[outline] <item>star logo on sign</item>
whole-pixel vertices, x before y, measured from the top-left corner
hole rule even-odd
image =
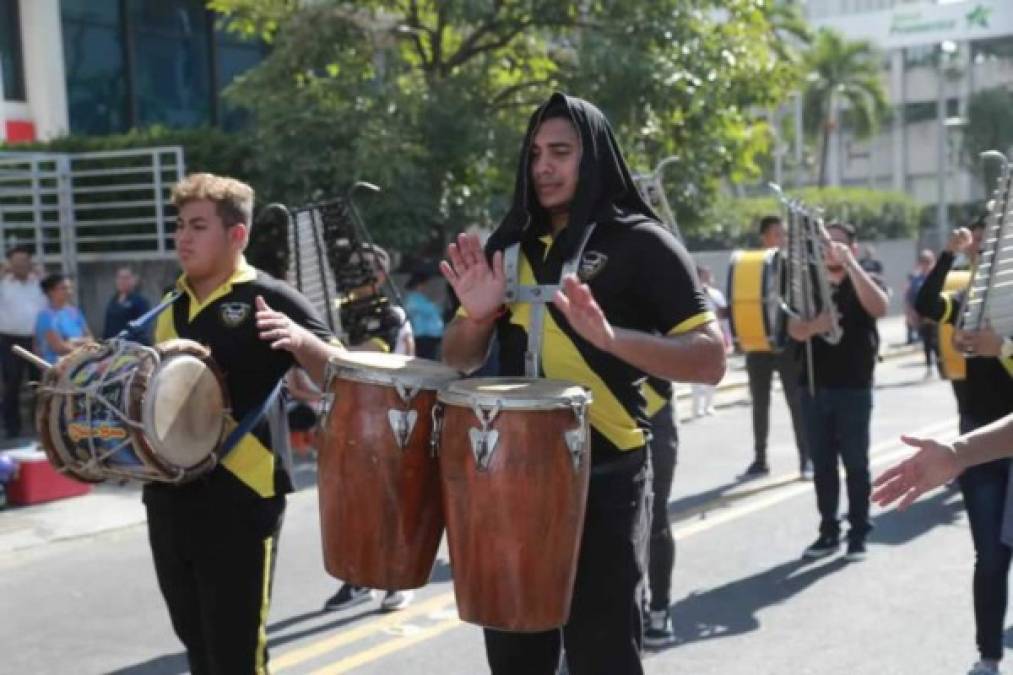
[[[989,20],[992,9],[979,4],[974,7],[966,16],[968,27],[974,27],[989,28]]]

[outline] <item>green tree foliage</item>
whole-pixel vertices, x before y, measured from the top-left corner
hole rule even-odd
[[[862,241],[904,238],[913,235],[918,225],[921,209],[915,200],[903,193],[856,188],[806,188],[790,191],[791,195],[814,207],[823,208],[826,221],[841,220],[854,224]],[[732,247],[754,247],[759,244],[758,223],[763,216],[782,213],[780,202],[774,196],[742,198],[723,196],[714,202],[706,219],[712,224],[710,229],[690,239],[690,248],[717,249]]]
[[[646,170],[668,155],[680,158],[666,175],[672,201],[684,221],[701,215],[723,176],[736,180],[758,175],[757,158],[767,150],[769,130],[749,112],[751,107],[771,105],[793,86],[799,70],[773,27],[786,15],[766,0],[582,0],[551,2],[532,0],[370,0],[366,2],[273,0],[209,0],[209,6],[222,13],[231,29],[272,41],[271,57],[232,86],[228,96],[253,111],[256,122],[251,137],[263,181],[261,192],[291,203],[340,192],[356,179],[382,184],[385,195],[361,200],[379,241],[411,249],[440,245],[453,233],[470,225],[491,225],[502,215],[513,186],[519,141],[530,110],[556,88],[596,102],[608,113],[636,169]]]
[[[830,135],[833,129],[842,123],[840,112],[842,104],[847,106],[846,120],[859,136],[868,136],[887,115],[889,109],[881,78],[881,55],[868,41],[850,41],[834,31],[822,29],[817,34],[813,43],[804,55],[804,65],[806,70],[805,109],[804,119],[807,133],[820,139],[818,186],[826,184],[826,169]]]
[[[968,105],[968,123],[964,129],[964,160],[985,182],[986,187],[989,192],[995,188],[999,165],[994,160],[985,165],[980,158],[981,153],[992,150],[997,150],[1008,155],[1013,149],[1013,117],[1010,113],[1013,108],[1013,92],[1003,88],[983,90],[973,95]]]

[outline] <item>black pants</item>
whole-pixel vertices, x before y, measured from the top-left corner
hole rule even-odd
[[[650,496],[647,484],[649,470],[644,450],[636,451],[645,460],[642,464],[604,474],[592,474],[569,622],[561,629],[537,633],[511,633],[485,629],[485,644],[492,675],[555,675],[560,665],[561,647],[565,647],[569,675],[641,675],[642,619],[640,592],[648,526],[647,500]]]
[[[937,330],[936,324],[922,321],[919,325],[918,331],[922,344],[926,367],[931,368],[936,360],[938,360],[939,349],[937,343]],[[935,355],[935,360],[932,356]]]
[[[35,368],[13,353],[12,347],[16,345],[30,351],[32,350],[32,338],[9,335],[0,335],[0,366],[3,378],[3,420],[6,432],[8,437],[20,436],[21,432],[20,405],[20,390],[25,379],[35,377]]]
[[[966,469],[958,479],[968,516],[975,552],[973,583],[973,595],[977,645],[982,659],[1001,660],[1003,655],[1004,626],[1008,599],[1008,579],[1013,552],[1001,539],[1009,479],[1010,459],[1001,459]],[[961,433],[967,433],[982,425],[965,415],[961,421]]]
[[[145,489],[150,542],[160,589],[165,599],[175,633],[185,646],[191,672],[195,675],[230,675],[240,673],[267,673],[268,660],[266,626],[278,540],[285,506],[285,496],[240,502],[215,495],[197,483],[178,488],[183,494],[173,494],[162,486],[156,495]]]
[[[756,352],[746,353],[746,366],[752,403],[752,410],[755,460],[763,462],[767,461],[767,445],[769,433],[769,420],[770,398],[773,372],[778,372],[791,417],[799,456],[800,467],[806,464],[810,456],[806,431],[800,409],[799,362],[792,349],[785,349],[779,354]]]
[[[668,506],[677,458],[679,441],[674,408],[670,401],[651,418],[653,437],[650,444],[650,450],[653,473],[652,484],[653,489],[648,572],[651,610],[667,609],[671,605],[670,591],[672,574],[675,562],[676,548],[668,515]]]
[[[848,501],[849,537],[863,540],[871,528],[869,517],[869,503],[871,491],[871,479],[869,465],[870,426],[872,407],[872,388],[817,388],[813,396],[804,388],[801,397],[802,408],[807,426],[809,446],[812,454],[816,500],[821,519],[820,533],[837,538],[841,532],[838,514],[840,491],[839,462],[845,466]]]

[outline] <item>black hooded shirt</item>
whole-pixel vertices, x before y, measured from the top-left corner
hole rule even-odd
[[[486,244],[488,254],[520,243],[519,281],[522,285],[559,283],[563,264],[575,254],[586,230],[592,222],[596,226],[582,253],[578,276],[588,285],[612,326],[665,335],[687,332],[714,319],[706,303],[689,254],[641,198],[605,116],[590,103],[557,93],[532,116],[522,148],[512,208]],[[594,399],[589,415],[592,431],[592,457],[595,464],[612,461],[644,446],[648,421],[642,385],[647,374],[634,366],[593,346],[572,329],[562,314],[550,303],[545,314],[540,376],[572,381],[591,389]],[[558,115],[561,109],[579,132],[582,153],[577,190],[569,212],[569,225],[553,240],[548,217],[530,186],[530,148],[533,136],[547,112]],[[500,375],[522,376],[532,306],[518,302],[507,305],[507,313],[498,320]]]

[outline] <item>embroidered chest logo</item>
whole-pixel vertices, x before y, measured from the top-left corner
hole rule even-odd
[[[220,307],[220,317],[223,324],[229,328],[234,328],[244,322],[251,313],[251,307],[248,303],[234,302],[222,303]]]
[[[588,251],[583,254],[578,270],[578,277],[582,282],[586,283],[598,275],[603,270],[606,265],[608,260],[608,256],[599,252],[593,251]]]

